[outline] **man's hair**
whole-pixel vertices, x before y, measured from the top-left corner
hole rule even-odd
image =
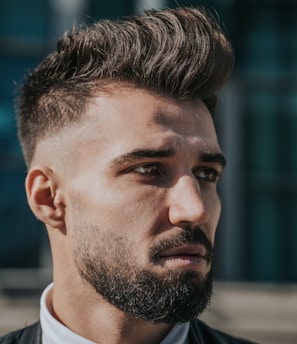
[[[154,10],[146,11],[143,16],[131,16],[118,21],[102,20],[89,26],[73,28],[58,41],[56,50],[44,59],[39,66],[30,73],[26,84],[22,86],[17,102],[18,124],[18,132],[27,165],[31,163],[38,140],[54,135],[64,127],[81,121],[88,102],[108,85],[118,83],[146,89],[180,100],[188,100],[201,97],[212,114],[216,101],[216,92],[225,82],[232,70],[234,59],[233,50],[218,22],[216,16],[201,8],[178,8],[159,11]]]

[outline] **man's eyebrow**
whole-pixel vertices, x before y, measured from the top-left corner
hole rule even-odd
[[[225,167],[227,162],[226,159],[222,153],[203,153],[202,152],[201,157],[202,162],[207,162],[220,164],[223,167]]]
[[[115,167],[123,165],[127,163],[136,161],[140,161],[147,158],[166,158],[171,157],[176,153],[174,149],[137,149],[119,156],[112,160],[109,165],[113,167]]]

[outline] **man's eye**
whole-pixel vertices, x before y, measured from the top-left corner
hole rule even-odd
[[[195,173],[195,175],[197,179],[207,181],[205,182],[217,183],[218,180],[220,176],[220,174],[217,170],[209,168],[200,168],[202,169],[198,169]]]
[[[163,175],[161,167],[155,164],[146,164],[144,165],[140,165],[133,168],[132,171],[140,174],[154,177],[157,176],[161,176]]]

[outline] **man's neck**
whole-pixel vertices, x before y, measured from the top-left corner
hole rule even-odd
[[[83,337],[99,344],[103,343],[116,344],[152,344],[161,342],[174,325],[162,324],[155,324],[128,316],[109,303],[91,289],[86,291],[86,286],[84,286],[84,291],[79,292],[79,288],[73,289],[63,288],[55,283],[53,291],[49,296],[47,303],[50,307],[50,311],[55,318],[71,330]]]

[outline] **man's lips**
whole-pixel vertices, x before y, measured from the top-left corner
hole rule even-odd
[[[161,266],[166,267],[171,270],[172,269],[188,269],[188,268],[206,272],[209,270],[209,265],[211,261],[209,258],[209,254],[206,248],[203,244],[183,244],[183,245],[176,247],[169,248],[162,251],[158,254],[158,262]]]
[[[164,251],[159,254],[160,258],[164,258],[176,256],[196,256],[201,258],[205,257],[207,253],[206,249],[203,245],[199,244],[186,244],[181,246],[177,247],[170,248]]]
[[[150,251],[150,255],[151,261],[155,264],[172,269],[186,267],[202,270],[209,270],[210,267],[213,261],[213,245],[202,230],[198,227],[193,228],[184,228],[184,231],[176,235],[163,240],[153,246]]]

